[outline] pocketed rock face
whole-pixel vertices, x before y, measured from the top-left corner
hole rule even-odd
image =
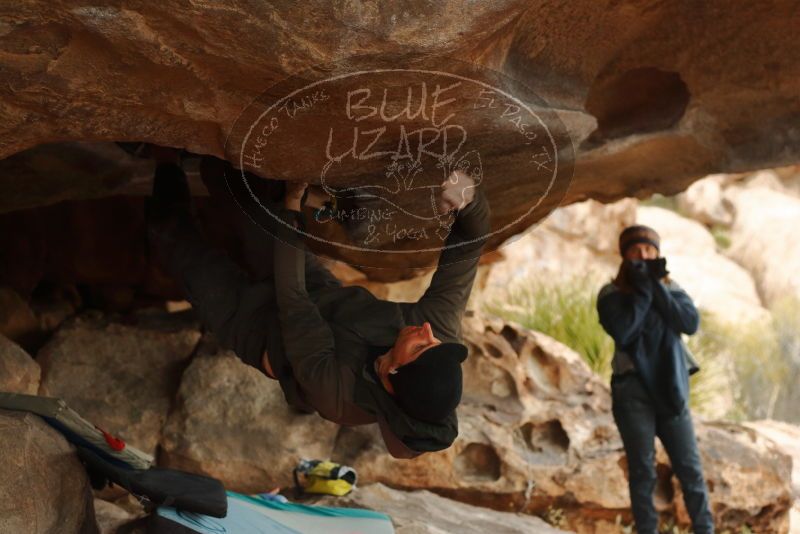
[[[70,406],[88,420],[145,452],[154,454],[176,390],[181,373],[200,338],[200,334],[195,325],[178,317],[165,314],[155,314],[151,317],[144,314],[138,317],[138,325],[126,325],[91,315],[85,315],[68,322],[40,352],[37,357],[43,372],[41,394],[65,399]]]
[[[592,534],[618,532],[617,518],[628,525],[631,521],[624,454],[610,410],[609,388],[597,379],[575,352],[545,336],[496,319],[475,316],[464,319],[464,335],[472,353],[465,365],[465,395],[459,411],[460,433],[451,449],[408,461],[395,461],[384,451],[375,428],[341,429],[333,458],[356,467],[363,483],[378,482],[400,488],[424,488],[461,501],[502,510],[562,517],[565,528]],[[784,456],[734,425],[722,429],[697,422],[698,439],[711,491],[711,502],[719,528],[736,527],[747,521],[756,531],[781,532],[790,508],[789,479]],[[659,510],[682,519],[680,497],[672,488],[671,471],[665,453],[659,448],[657,458],[659,482],[655,500]]]
[[[73,533],[92,534],[97,532],[94,516],[91,492],[86,472],[71,447],[63,437],[36,416],[24,413],[0,410],[0,533],[50,534]]]
[[[789,526],[789,513],[794,500],[791,485],[792,458],[769,440],[746,426],[724,423],[708,423],[697,427],[697,431],[707,483],[710,489],[712,510],[718,529],[733,528],[738,525],[749,524],[754,532],[787,533]],[[675,496],[674,507],[677,517],[687,521],[688,517],[682,502],[679,487],[673,479]]]
[[[259,371],[244,364],[230,352],[203,349],[204,354],[196,358],[184,373],[178,394],[176,409],[171,413],[161,444],[161,463],[166,466],[210,475],[223,481],[227,489],[244,492],[265,492],[277,486],[291,486],[292,470],[301,458],[329,458],[338,426],[312,414],[298,414],[288,407],[278,382],[268,378]]]

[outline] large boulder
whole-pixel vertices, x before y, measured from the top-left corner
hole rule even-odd
[[[37,416],[26,413],[0,410],[0,532],[11,534],[21,533],[32,534],[93,534],[97,532],[93,508],[93,501],[88,477],[74,450],[60,434],[51,428]]]
[[[64,398],[69,405],[84,417],[105,430],[122,438],[141,450],[154,454],[176,392],[181,374],[200,339],[200,333],[192,320],[166,314],[142,314],[131,324],[125,324],[94,314],[80,316],[64,325],[36,357],[42,368],[41,395]]]
[[[731,246],[727,252],[730,257],[747,269],[755,280],[759,292],[765,304],[770,308],[787,298],[800,299],[800,280],[796,275],[800,267],[800,247],[795,246],[794,231],[800,222],[800,198],[768,187],[731,187],[726,190],[726,196],[734,206],[735,217],[731,232]]]
[[[655,228],[662,237],[662,255],[666,255],[673,278],[687,290],[698,306],[730,323],[764,320],[767,316],[753,280],[748,271],[719,251],[713,235],[700,223],[663,208],[637,205],[635,199],[626,199],[609,205],[588,201],[557,209],[548,219],[522,236],[511,240],[501,250],[505,259],[489,266],[489,272],[482,296],[485,300],[499,302],[520,283],[537,282],[546,286],[582,283],[590,290],[595,290],[615,276],[621,260],[618,251],[618,235],[624,227],[638,222]]]
[[[578,157],[567,203],[592,198],[609,201],[636,194],[679,192],[695,178],[709,173],[762,168],[800,159],[796,137],[798,70],[795,35],[797,16],[792,3],[738,5],[734,10],[724,1],[666,3],[647,0],[631,5],[582,1],[536,5],[522,0],[501,0],[478,5],[460,0],[433,3],[418,1],[382,6],[346,0],[308,2],[300,9],[293,3],[166,2],[157,10],[80,1],[27,0],[23,8],[9,13],[0,29],[5,45],[0,67],[9,81],[0,91],[3,114],[0,157],[7,157],[45,142],[87,140],[142,140],[237,160],[236,145],[225,146],[244,107],[288,76],[319,66],[313,73],[331,77],[359,66],[353,56],[373,55],[380,66],[443,69],[447,57],[500,72],[518,93],[535,92],[565,121]],[[532,169],[514,156],[531,144],[531,137],[497,135],[515,119],[520,130],[529,127],[507,109],[470,134],[492,170],[488,186],[495,201],[495,228],[501,228],[529,206],[541,184],[531,180]],[[269,164],[280,165],[287,180],[307,180],[321,173],[309,173],[307,152],[300,152],[303,136],[283,150],[270,151]],[[24,197],[26,205],[63,198],[73,190],[92,195],[97,191],[64,179],[59,190],[33,191]],[[334,123],[316,104],[313,126],[300,131],[307,138]],[[365,157],[336,183],[354,182],[372,161]],[[461,112],[476,107],[476,99],[460,92],[451,107]],[[404,87],[390,95],[387,109],[401,109],[407,94]],[[519,230],[513,227],[491,238],[495,246]],[[542,215],[559,203],[555,194],[543,206]],[[742,92],[742,80],[755,80]]]
[[[264,492],[278,486],[287,486],[292,484],[292,470],[301,458],[330,458],[338,426],[315,415],[297,413],[287,405],[278,382],[267,378],[263,373],[243,363],[230,351],[216,351],[210,344],[191,364],[182,377],[175,407],[165,428],[161,445],[163,465],[206,474],[222,480],[228,489],[245,492]]]
[[[631,522],[624,453],[610,410],[609,388],[594,375],[576,353],[548,337],[496,319],[474,316],[464,320],[464,335],[472,353],[465,366],[465,395],[459,411],[460,430],[458,440],[447,450],[408,461],[393,460],[385,451],[374,428],[341,429],[333,458],[356,467],[364,482],[378,482],[400,488],[427,488],[460,501],[502,510],[515,510],[544,516],[556,509],[567,528],[583,533],[617,532],[619,522]],[[696,421],[698,440],[710,489],[712,509],[721,529],[748,523],[758,531],[781,532],[791,506],[786,458],[762,440],[753,439],[745,430],[733,424],[722,428]],[[685,521],[666,453],[659,447],[657,458],[658,485],[655,497],[659,511]]]
[[[0,334],[0,392],[12,392],[36,395],[39,387],[41,371],[37,362],[15,343]]]
[[[711,313],[720,320],[732,324],[743,322],[766,320],[768,313],[763,306],[753,278],[747,270],[720,252],[713,236],[705,226],[694,220],[684,217],[673,211],[658,207],[640,206],[637,211],[637,222],[653,227],[661,235],[661,254],[667,258],[667,267],[672,278],[687,291],[699,308]]]
[[[730,180],[727,174],[710,175],[691,184],[686,190],[675,197],[678,208],[688,217],[710,227],[716,225],[727,227],[733,222],[733,208],[724,195],[724,188]]]
[[[625,227],[636,222],[636,199],[626,199],[606,205],[590,200],[557,209],[544,221],[524,234],[508,240],[500,250],[504,259],[488,266],[489,270],[482,296],[486,301],[501,300],[518,282],[537,281],[546,285],[571,284],[580,279],[595,285],[602,284],[614,276],[619,264],[618,235]]]
[[[719,529],[739,527],[745,523],[755,532],[787,533],[789,525],[789,513],[794,501],[791,485],[791,473],[792,459],[771,441],[743,425],[721,422],[707,422],[696,425],[698,443],[700,448],[704,472],[710,493],[711,506],[716,525]],[[688,519],[678,484],[673,480],[673,504],[676,516],[685,523]]]
[[[747,427],[752,429],[762,436],[772,441],[779,450],[791,457],[792,461],[792,485],[794,504],[792,508],[790,519],[790,534],[800,534],[800,426],[774,420],[760,420],[744,423]]]

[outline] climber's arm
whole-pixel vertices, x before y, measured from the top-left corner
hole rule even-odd
[[[445,247],[438,260],[438,265],[428,288],[420,300],[411,306],[409,317],[414,324],[420,324],[425,321],[430,322],[436,336],[443,341],[460,342],[462,317],[474,282],[480,257],[490,231],[490,208],[482,187],[476,186],[473,201],[457,212],[456,220],[445,242]]]

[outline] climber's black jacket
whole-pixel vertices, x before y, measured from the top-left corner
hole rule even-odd
[[[300,215],[277,205],[269,208],[275,216],[258,221],[279,239],[259,230],[251,234],[273,247],[274,277],[253,281],[224,253],[209,248],[186,210],[177,209],[163,222],[149,222],[149,236],[170,273],[183,283],[186,296],[206,326],[245,362],[263,371],[260,359],[265,350],[288,403],[301,410],[315,409],[322,417],[343,425],[357,425],[378,422],[389,452],[400,458],[448,448],[458,434],[455,412],[441,424],[432,424],[411,418],[402,411],[369,370],[371,364],[370,347],[393,346],[400,328],[430,321],[434,335],[443,342],[461,342],[461,320],[475,277],[480,254],[490,231],[489,206],[479,186],[472,202],[458,212],[428,289],[417,303],[397,303],[376,298],[367,289],[357,286],[345,287],[307,250],[299,234],[289,228]],[[181,167],[164,163],[156,169],[156,180],[186,180]],[[227,195],[224,183],[204,175],[204,180],[213,197]],[[248,197],[234,194],[239,202]]]

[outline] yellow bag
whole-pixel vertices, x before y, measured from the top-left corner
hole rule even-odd
[[[337,496],[342,496],[347,494],[355,487],[357,479],[356,473],[352,468],[335,463],[328,460],[303,460],[298,463],[293,472],[296,493],[300,496],[304,493],[319,494],[325,494]]]

